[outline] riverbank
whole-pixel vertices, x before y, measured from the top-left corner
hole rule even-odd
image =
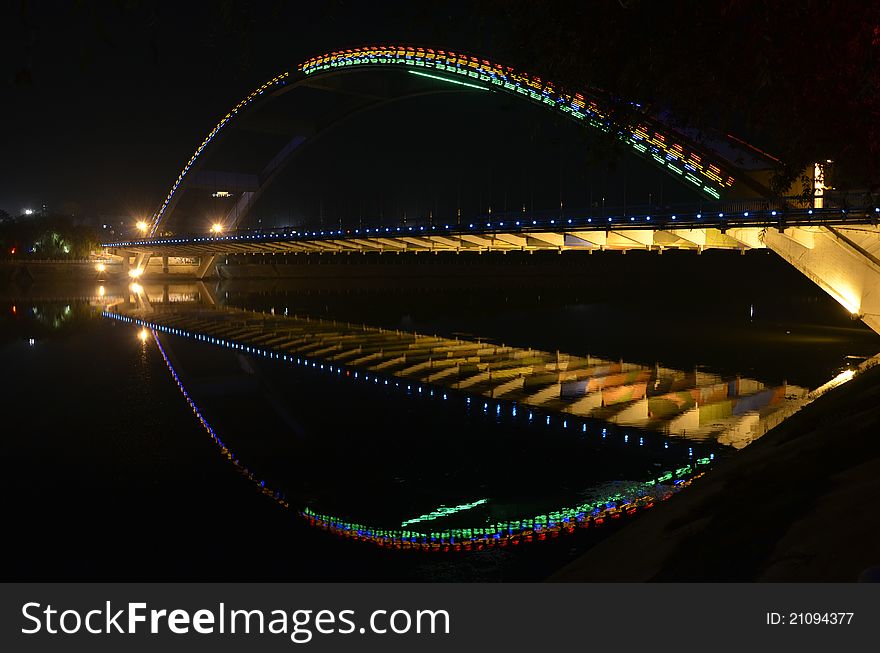
[[[813,402],[737,455],[724,461],[687,491],[671,498],[663,507],[643,515],[553,575],[551,581],[856,581],[865,570],[880,565],[880,523],[877,519],[877,507],[880,502],[880,367],[876,366]]]

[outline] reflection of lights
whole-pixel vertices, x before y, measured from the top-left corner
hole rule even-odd
[[[709,465],[711,458],[705,457],[671,472],[667,472],[653,481],[629,483],[623,489],[590,502],[549,512],[535,516],[466,528],[449,528],[426,532],[410,530],[376,528],[335,517],[318,513],[307,507],[300,513],[312,525],[340,535],[390,548],[429,551],[446,551],[479,550],[492,547],[515,546],[524,542],[541,541],[583,528],[599,526],[610,520],[632,515],[651,507],[686,487],[703,475],[696,466]]]
[[[830,380],[821,386],[815,389],[811,394],[814,396],[819,396],[830,390],[839,386],[851,380],[855,375],[855,370],[848,368],[840,373]]]
[[[143,292],[143,288],[140,284],[136,283],[132,283],[129,287],[132,293],[139,294]]]
[[[829,287],[828,290],[829,294],[841,304],[851,315],[855,319],[859,318],[860,314],[860,302],[855,293],[851,289],[842,290],[834,289]]]
[[[826,385],[831,387],[835,387],[842,384],[847,382],[852,379],[855,375],[855,371],[852,369],[846,369],[829,381]]]
[[[484,498],[472,502],[449,507],[442,505],[438,508],[430,512],[402,522],[401,527],[405,527],[412,524],[424,521],[430,521],[485,504],[489,500]]]
[[[854,377],[855,373],[853,369],[847,369],[839,374],[834,380],[842,383],[848,381]]]
[[[710,464],[713,456],[697,458],[690,447],[690,461],[682,466],[646,481],[627,482],[622,486],[603,491],[586,502],[539,515],[531,515],[521,519],[482,524],[469,528],[448,528],[427,532],[397,528],[375,528],[328,515],[321,515],[309,507],[295,511],[312,525],[340,535],[390,548],[429,551],[479,550],[492,547],[514,546],[523,543],[548,539],[583,528],[594,527],[641,511],[654,505],[686,487],[702,475],[700,467]],[[316,367],[316,362],[176,328],[147,322],[104,310],[103,316],[144,327],[148,337],[152,330],[158,350],[178,387],[196,417],[227,459],[264,494],[286,508],[292,508],[282,493],[271,488],[236,457],[211,426],[188,393],[172,365],[155,331],[207,341],[211,343],[308,367]],[[343,372],[342,367],[327,365],[321,368],[334,372]],[[375,375],[362,374],[358,377],[365,381],[376,379]],[[464,503],[451,509],[474,507]],[[438,518],[429,513],[421,517]],[[395,383],[401,390],[408,386]]]
[[[144,343],[146,342],[149,336],[149,332],[146,328],[142,328],[138,333],[138,338]]]
[[[143,268],[134,268],[128,271],[129,276],[133,278],[137,278],[141,276],[143,272]]]
[[[30,338],[28,341],[29,346],[34,346],[35,344],[35,340],[34,338]]]
[[[143,233],[144,233],[148,230],[149,226],[145,221],[141,220],[136,223],[136,228]]]
[[[222,233],[223,229],[222,225],[218,223],[214,223],[211,227],[210,231],[217,234]]]
[[[102,272],[106,271],[106,265],[103,263],[100,263],[96,264],[96,271],[98,272]]]
[[[103,285],[98,287],[98,294],[100,297],[104,297],[105,295],[105,289]]]

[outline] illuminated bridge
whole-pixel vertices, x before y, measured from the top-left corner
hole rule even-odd
[[[602,93],[589,90],[575,92],[485,59],[437,49],[390,45],[339,51],[313,58],[290,70],[284,71],[247,95],[216,124],[183,167],[157,211],[143,224],[144,238],[103,244],[109,253],[120,256],[124,269],[138,275],[153,257],[170,257],[198,257],[196,277],[211,275],[219,257],[232,254],[332,254],[362,252],[447,252],[608,250],[733,249],[769,248],[815,282],[853,314],[880,334],[880,207],[873,198],[835,195],[825,185],[821,164],[808,171],[813,195],[808,199],[775,199],[769,189],[769,178],[779,160],[731,135],[701,140],[644,112],[626,123],[616,123]],[[535,104],[593,130],[612,134],[630,151],[702,196],[706,202],[687,207],[636,207],[601,212],[496,214],[455,221],[319,231],[279,230],[273,233],[239,231],[253,206],[296,154],[348,119],[401,100],[444,93],[505,94]],[[263,132],[270,122],[280,144],[267,155],[258,174],[204,169],[209,152],[238,129],[256,129],[251,119],[293,91],[326,97],[320,118],[302,125],[276,116],[259,124]],[[218,234],[195,234],[179,204],[186,192],[234,187],[233,206],[218,224]],[[369,76],[383,74],[381,85]]]

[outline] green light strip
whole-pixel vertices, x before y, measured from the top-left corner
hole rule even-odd
[[[467,83],[421,72],[412,70],[408,70],[409,73],[419,76],[433,79],[479,90],[488,91],[489,89],[480,86]]]
[[[480,499],[480,500],[451,507],[447,507],[442,505],[433,511],[405,521],[401,523],[401,527],[405,527],[412,524],[425,521],[429,521],[450,515],[459,512],[470,509],[483,504],[487,503],[488,499]]]

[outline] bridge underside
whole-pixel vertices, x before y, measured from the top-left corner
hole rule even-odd
[[[167,239],[160,244],[146,241],[107,248],[109,253],[123,258],[125,264],[133,256],[135,267],[153,257],[194,257],[201,261],[196,273],[197,278],[213,276],[220,258],[228,255],[329,254],[390,253],[469,253],[527,251],[610,251],[647,250],[661,252],[670,249],[702,251],[708,249],[746,250],[756,248],[767,248],[775,252],[831,295],[855,317],[862,319],[873,330],[880,333],[880,226],[867,224],[850,226],[805,226],[784,228],[749,227],[722,229],[717,228],[526,231],[495,231],[491,233],[431,233],[430,227],[418,227],[413,231],[399,231],[306,237],[300,234],[250,235]]]
[[[563,251],[618,250],[625,251],[633,249],[661,251],[668,249],[747,249],[764,246],[761,240],[762,228],[729,229],[723,232],[716,228],[662,230],[640,229],[565,231],[495,232],[488,234],[449,233],[437,236],[423,229],[419,231],[353,235],[306,238],[282,234],[271,236],[242,236],[227,240],[221,238],[187,239],[183,242],[164,242],[160,245],[137,243],[109,250],[119,255],[178,256],[183,257],[238,254],[266,254],[313,253],[324,254],[382,252],[390,253],[413,252],[450,252]],[[800,228],[785,230],[793,232]]]
[[[859,227],[825,227],[806,232],[795,239],[769,229],[763,236],[764,244],[818,285],[849,311],[854,317],[858,317],[875,332],[880,333],[880,227],[867,225]]]

